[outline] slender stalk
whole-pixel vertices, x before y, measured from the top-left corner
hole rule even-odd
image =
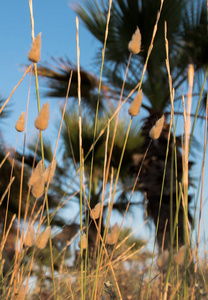
[[[98,92],[98,97],[96,111],[94,123],[94,128],[93,143],[95,142],[97,131],[98,111],[99,107],[100,97],[102,82],[102,76],[104,64],[105,57],[106,45],[108,36],[110,17],[111,8],[112,4],[112,0],[109,0],[109,6],[107,18],[105,34],[104,45],[102,51],[102,58],[100,74]],[[90,204],[91,196],[92,182],[93,182],[92,178],[93,174],[94,154],[94,146],[92,150],[91,167],[90,171],[89,188],[89,202]],[[89,211],[88,209],[86,221],[87,233],[87,240],[88,238],[88,229]],[[86,270],[87,261],[88,253],[88,249],[86,249],[86,253],[85,270]],[[102,212],[100,217],[99,224],[99,233],[100,231],[102,219]],[[96,245],[100,243],[99,242],[97,239],[96,244]],[[85,283],[86,281],[86,271],[85,273]]]
[[[207,145],[207,124],[208,108],[207,101],[208,103],[208,98],[207,96],[206,107],[206,119],[205,123],[204,138],[204,151],[203,155],[202,172],[201,190],[200,208],[199,211],[198,229],[197,239],[195,264],[194,270],[195,276],[195,281],[196,279],[197,266],[198,258],[198,254],[199,240],[200,236],[201,222],[201,217],[203,205],[203,197],[204,179],[205,161]]]
[[[51,267],[52,276],[53,282],[53,287],[54,299],[56,299],[56,295],[55,278],[54,269],[53,256],[53,252],[52,245],[51,234],[49,240],[50,249]],[[34,68],[36,87],[36,92],[37,100],[38,112],[40,111],[40,107],[39,90],[38,78],[37,65],[38,64],[34,63]],[[29,0],[29,5],[31,20],[31,30],[32,42],[34,39],[34,26],[33,7],[32,0]],[[45,169],[44,152],[43,139],[42,135],[42,131],[40,131],[41,152],[42,156],[43,166],[43,170]],[[47,194],[46,192],[45,199],[47,214],[48,225],[50,224],[49,207]]]
[[[122,163],[124,154],[126,147],[130,130],[132,121],[132,117],[131,120],[130,120],[126,135],[122,151],[120,159],[117,173],[114,185],[114,188],[111,200],[111,202],[113,202],[117,186],[119,176]],[[101,256],[103,244],[102,242],[100,252],[99,259],[97,263],[96,274],[97,276],[99,269]],[[91,299],[95,299],[97,298],[93,298],[97,295],[95,294],[96,288],[96,280],[94,283]],[[106,222],[108,225],[108,216]]]
[[[169,151],[170,138],[172,125],[172,119],[171,117],[170,123],[168,137],[166,150],[166,154],[164,166],[163,176],[161,188],[160,200],[158,210],[158,214],[156,227],[155,234],[154,244],[152,257],[152,261],[149,278],[148,286],[147,291],[146,300],[148,300],[149,289],[150,287],[151,278],[153,267],[153,263],[154,255],[156,247],[156,241],[159,225],[160,214],[162,202],[163,191],[164,189],[165,180],[167,164],[168,157]]]
[[[82,125],[81,106],[81,85],[80,66],[80,60],[79,62],[80,57],[79,38],[79,21],[77,17],[76,18],[76,26],[77,32],[76,36],[77,48],[77,63],[78,83],[78,94],[79,114],[79,147],[80,167],[79,171],[80,175],[80,233],[81,231],[80,238],[80,245],[81,251],[80,255],[81,259],[81,299],[85,298],[84,292],[83,269],[83,250],[82,233],[83,229],[82,218],[82,204],[83,200],[82,193],[82,160],[83,162],[82,155]]]

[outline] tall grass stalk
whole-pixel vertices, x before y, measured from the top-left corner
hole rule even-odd
[[[198,114],[200,106],[202,99],[205,86],[205,85],[207,78],[208,72],[208,68],[205,73],[204,78],[202,85],[201,92],[200,90],[200,95],[198,101],[196,111],[194,117],[193,125],[191,131],[190,137],[189,150],[190,152],[190,149],[192,141],[195,128],[197,117],[198,119]]]
[[[161,188],[160,200],[158,210],[158,214],[156,227],[155,232],[155,236],[153,250],[152,258],[152,262],[150,270],[148,286],[147,291],[146,300],[148,300],[149,291],[151,279],[153,267],[153,262],[156,246],[156,242],[158,230],[160,217],[161,206],[162,204],[162,199],[164,187],[166,171],[167,163],[168,156],[169,152],[170,139],[172,124],[172,117],[170,122],[169,129],[169,130],[167,142],[166,154],[164,166],[163,176]]]
[[[50,249],[51,269],[53,284],[54,299],[56,299],[56,293],[55,278],[54,269],[53,252],[52,245],[51,234],[49,240]],[[40,108],[39,89],[38,78],[37,65],[38,64],[34,63],[34,68],[36,87],[36,92],[37,100],[38,112],[40,112]],[[32,0],[29,0],[29,5],[31,21],[31,31],[32,41],[34,41],[34,24],[33,9],[33,5]],[[42,132],[40,129],[40,134],[41,150],[43,165],[43,172],[45,169],[44,152],[43,139]],[[46,205],[47,214],[48,226],[50,225],[49,206],[48,201],[47,192],[45,189],[45,198],[44,198]],[[41,224],[41,223],[42,222],[38,223]],[[44,210],[44,205],[43,208]]]
[[[195,264],[194,270],[195,276],[195,282],[196,280],[197,265],[198,259],[198,253],[199,243],[201,224],[201,219],[203,204],[203,200],[204,182],[204,177],[205,165],[205,161],[207,145],[207,124],[208,110],[208,106],[207,101],[208,103],[208,98],[207,96],[206,103],[206,117],[205,122],[204,139],[204,150],[203,155],[202,172],[201,190],[200,205],[199,211],[198,226],[197,242],[196,247]]]
[[[114,271],[112,266],[111,261],[112,258],[109,258],[105,243],[105,237],[107,233],[109,222],[106,222],[106,224],[103,236],[103,238],[100,233],[99,228],[95,220],[93,218],[97,232],[102,243],[101,246],[97,260],[97,266],[98,264],[100,265],[102,253],[103,248],[108,261],[108,265],[110,266],[113,277],[115,281],[116,286],[118,291],[119,296],[120,294],[119,288],[118,286]],[[113,204],[112,200],[109,207],[111,207],[110,208],[108,212],[107,219],[109,221],[112,209]],[[99,277],[97,272],[94,277],[94,284],[97,285],[98,283],[98,279]],[[85,200],[87,204],[88,208],[91,214],[92,211],[89,203],[87,197],[85,197]],[[100,272],[100,267],[95,270],[99,269]],[[110,192],[110,196],[111,198],[111,194]],[[113,176],[112,179],[113,181]]]
[[[125,219],[125,217],[129,208],[131,200],[137,184],[138,180],[140,174],[146,157],[150,146],[152,141],[151,139],[150,142],[147,148],[142,160],[141,165],[134,183],[133,189],[132,189],[130,197],[128,202],[127,205],[122,221],[119,230],[117,240],[115,244],[111,254],[110,261],[112,261],[115,250],[117,250],[128,238],[127,236],[118,246],[117,243],[118,239],[123,223]],[[104,282],[108,273],[109,267],[111,266],[110,263],[107,267],[103,280],[103,282]],[[111,202],[109,203],[110,211],[109,209],[110,213],[112,211],[113,201],[111,200]],[[108,231],[108,227],[106,227],[106,233],[104,230],[104,237],[107,235]],[[110,193],[109,199],[112,199],[113,199]],[[107,216],[108,221],[111,218]],[[137,231],[140,227],[135,230]],[[141,249],[137,250],[140,251]],[[134,234],[134,233],[135,232],[131,233]],[[119,292],[118,288],[117,289]],[[112,183],[112,180],[111,181]],[[145,222],[146,224],[146,221]]]
[[[190,65],[188,69],[188,78],[189,90],[187,96],[187,102],[186,111],[184,111],[184,117],[185,137],[183,157],[183,175],[184,197],[184,211],[186,212],[184,215],[184,245],[188,245],[189,236],[188,235],[188,229],[187,225],[186,214],[188,217],[188,173],[189,169],[188,165],[189,151],[189,146],[191,127],[191,120],[190,113],[191,115],[192,97],[193,88],[194,74],[194,69],[193,65]],[[184,289],[184,298],[187,299],[188,295],[187,286],[187,272],[185,272],[184,277],[183,283]],[[187,260],[186,258],[186,262],[187,264]]]
[[[80,57],[79,38],[79,22],[77,16],[76,19],[76,26],[77,32],[76,36],[77,48],[77,63],[78,83],[78,94],[79,114],[79,146],[80,166],[79,172],[80,176],[80,233],[81,231],[80,237],[80,241],[81,255],[80,253],[81,261],[81,299],[85,298],[84,292],[83,263],[83,245],[82,236],[81,236],[83,228],[82,221],[82,203],[83,199],[82,194],[82,160],[83,162],[82,155],[82,124],[81,105],[81,85],[80,66]]]
[[[175,165],[174,163],[175,173],[175,180],[176,200],[175,198],[176,204],[175,221],[177,225],[178,223],[178,215],[180,204],[178,197],[178,183],[177,158],[176,137],[175,123],[174,108],[174,96],[175,92],[172,85],[172,80],[170,68],[169,57],[169,45],[167,37],[167,24],[165,21],[165,28],[164,26],[165,32],[165,39],[166,59],[166,65],[168,76],[169,88],[170,92],[171,108],[171,120],[173,127],[173,145],[171,145],[172,149],[171,168],[171,172],[173,172],[173,163],[172,165],[173,159],[173,154],[174,152],[174,157]],[[173,247],[175,235],[173,228],[172,210],[170,210],[170,215],[171,213],[170,220],[171,221],[170,228],[170,233],[171,231],[170,238],[171,245],[170,254],[170,260],[167,273],[170,271],[170,265],[172,257],[173,251]],[[178,227],[176,227],[176,249],[178,252]],[[177,285],[179,282],[179,269],[177,265]],[[173,183],[173,178],[171,178],[171,187]],[[167,275],[167,279],[168,277],[170,275]],[[179,293],[178,296],[177,294],[179,300]]]
[[[102,51],[102,58],[100,74],[99,82],[98,93],[97,105],[96,110],[94,123],[94,127],[93,144],[94,144],[96,138],[97,132],[97,128],[98,114],[100,98],[101,89],[102,81],[102,77],[104,64],[105,56],[106,45],[108,36],[109,26],[111,12],[112,0],[109,0],[109,7],[107,17],[106,26],[104,43]],[[90,203],[91,198],[92,180],[93,172],[94,152],[94,146],[92,150],[91,167],[90,171],[89,188],[89,205]],[[88,237],[88,229],[89,211],[88,209],[86,221],[87,220],[86,224],[87,228],[87,239]],[[88,249],[86,249],[86,252],[85,271],[87,266]],[[100,232],[102,216],[102,209],[101,211],[101,215],[99,221],[99,232]],[[97,236],[98,238],[96,242],[96,246],[98,244],[99,246],[99,237]],[[85,273],[85,284],[86,282],[86,271]]]
[[[20,223],[21,208],[22,194],[23,177],[24,169],[24,160],[26,144],[27,121],[29,105],[30,88],[30,84],[29,85],[28,96],[26,113],[26,117],[24,135],[23,149],[22,162],[21,176],[20,189],[19,203],[18,216],[17,235],[15,258],[14,267],[15,265],[14,271],[12,275],[11,281],[11,283],[14,278],[14,291],[16,288],[16,278],[18,267],[20,263],[20,255],[18,255],[18,251],[21,252],[23,246],[22,241],[23,243],[23,237],[24,229],[26,218],[26,214],[27,210],[26,209],[25,213],[22,232],[20,240],[20,245],[19,245]],[[9,203],[10,189],[8,195],[6,213],[4,226],[6,230],[6,228],[7,216],[9,207]],[[14,166],[14,159],[16,158],[13,158],[12,162],[11,177],[13,172]],[[16,152],[17,140],[14,153],[14,157]],[[30,75],[30,82],[31,84],[31,73]],[[17,133],[17,137],[18,139],[18,135]],[[26,198],[29,199],[29,198],[30,197]]]

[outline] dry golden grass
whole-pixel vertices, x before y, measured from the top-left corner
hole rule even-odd
[[[131,117],[136,117],[139,113],[143,96],[141,88],[142,82],[153,46],[163,2],[161,0],[161,5],[157,18],[141,80],[121,104],[123,92],[125,87],[125,79],[122,87],[119,105],[104,128],[101,129],[98,139],[107,131],[106,140],[106,148],[103,175],[103,193],[102,204],[100,201],[92,210],[86,195],[86,189],[91,187],[85,185],[85,161],[82,146],[82,119],[81,82],[79,60],[79,22],[76,18],[77,34],[77,54],[79,121],[79,141],[80,159],[76,174],[80,176],[80,182],[79,190],[73,193],[80,193],[80,231],[72,230],[69,240],[66,240],[66,231],[69,238],[69,231],[63,228],[60,233],[52,235],[51,221],[54,216],[49,210],[50,204],[47,197],[48,189],[56,171],[57,162],[55,158],[58,143],[65,113],[72,75],[69,80],[68,90],[52,161],[45,171],[44,154],[42,150],[42,159],[32,173],[28,183],[28,191],[26,207],[22,217],[22,192],[17,198],[18,206],[18,221],[14,227],[17,233],[13,237],[12,227],[17,216],[12,217],[10,225],[4,227],[2,236],[0,256],[2,281],[1,282],[1,292],[2,299],[61,299],[175,299],[202,299],[207,296],[207,288],[206,283],[208,276],[207,262],[203,267],[197,268],[198,257],[195,258],[195,271],[191,270],[194,262],[193,257],[188,257],[188,261],[186,265],[186,252],[191,253],[190,241],[176,252],[172,253],[167,249],[156,258],[152,253],[153,269],[148,261],[149,257],[141,245],[135,249],[136,241],[129,241],[133,232],[119,240],[119,235],[135,189],[134,184],[120,228],[117,223],[109,230],[109,227],[119,175],[120,164],[115,177],[113,168],[111,172],[108,212],[104,233],[101,235],[101,223],[97,223],[103,212],[103,203],[106,193],[108,176],[110,172],[110,164],[117,128],[117,124],[120,109],[134,92],[139,88],[138,92],[128,111]],[[36,63],[40,61],[41,39],[41,33],[34,40],[34,23],[32,9],[32,0],[29,0],[30,6],[33,43],[28,56],[29,60],[34,63],[34,70],[37,71]],[[43,105],[35,121],[35,127],[41,131],[46,130],[49,122],[49,102]],[[125,76],[126,78],[132,54],[138,54],[141,49],[141,34],[138,27],[128,45],[130,54]],[[81,248],[72,267],[67,264],[68,254],[67,249],[74,239],[75,245]],[[164,114],[150,130],[149,135],[154,140],[159,138],[163,129],[165,119]],[[82,211],[88,210],[96,229],[91,237],[89,229],[91,224],[85,229],[82,225]],[[188,173],[188,152],[190,129],[190,123],[188,122],[185,140],[184,172]],[[189,110],[191,107],[191,99],[194,76],[194,68],[191,64],[188,70],[189,96]],[[16,130],[20,132],[24,130],[25,113],[22,113],[15,126]],[[15,90],[32,67],[30,66],[1,108],[0,112],[4,109]],[[174,95],[169,68],[167,52],[167,65],[170,89],[171,101],[173,101]],[[30,188],[32,194],[36,199],[32,208],[31,215],[27,216],[30,198]],[[11,179],[0,202],[1,205],[5,197],[10,191],[14,178],[11,171]],[[88,243],[88,237],[96,239],[96,250],[93,254]],[[111,1],[110,0],[107,21],[105,43],[107,42],[108,25],[110,20]],[[20,191],[22,191],[24,168],[24,156],[23,154],[20,185]],[[113,137],[109,158],[107,152],[108,140],[110,133]],[[146,155],[151,144],[151,141],[142,160],[141,167],[135,180],[135,185],[139,177]],[[36,208],[37,200],[44,195],[44,199],[38,210]],[[109,133],[110,123],[116,119],[114,131]],[[184,274],[188,275],[185,282],[187,290],[186,296],[184,298]],[[184,210],[186,210],[186,197],[185,192],[182,196],[184,203]],[[34,289],[30,291],[30,281],[34,278]],[[57,206],[56,214],[61,208],[67,201]],[[190,115],[190,111],[184,113],[184,120]],[[126,136],[126,142],[131,125],[131,119]],[[2,167],[10,153],[0,163]],[[74,238],[80,233],[80,242]],[[34,225],[38,230],[35,238]],[[21,216],[24,220],[23,225],[20,225]],[[94,142],[89,152],[93,152]],[[166,46],[169,45],[165,36]],[[197,242],[196,248],[197,252],[199,246]],[[38,86],[37,77],[35,86]],[[104,62],[104,50],[102,54]],[[187,229],[188,235],[192,235]],[[46,217],[44,214],[46,206]],[[29,219],[27,227],[26,220]],[[85,207],[82,209],[83,202]]]

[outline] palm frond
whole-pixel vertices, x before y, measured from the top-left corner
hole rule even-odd
[[[47,79],[46,85],[48,90],[44,95],[48,97],[64,98],[66,97],[67,89],[71,72],[73,73],[72,78],[69,94],[69,97],[74,98],[74,100],[77,100],[78,94],[78,75],[76,66],[66,59],[61,58],[57,60],[52,57],[53,65],[47,63],[39,66],[38,69],[38,75],[43,77]],[[81,76],[81,92],[82,100],[87,108],[92,112],[95,113],[98,99],[99,79],[93,74],[88,72],[81,68],[80,74]],[[105,84],[102,84],[101,93],[99,97],[100,103],[99,109],[102,111],[108,108],[108,104],[113,96],[115,98],[115,93],[110,87]]]
[[[182,20],[182,36],[183,44],[180,55],[179,66],[182,67],[186,66],[191,63],[194,64],[196,69],[206,69],[208,66],[208,59],[207,55],[208,49],[208,33],[207,4],[207,0],[201,1],[191,1],[190,6],[186,9],[184,17]]]

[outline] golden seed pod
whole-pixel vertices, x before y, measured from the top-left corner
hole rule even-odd
[[[99,203],[95,205],[95,207],[91,210],[90,217],[94,219],[98,219],[100,215],[101,209],[101,202],[99,202]]]
[[[35,121],[35,127],[39,130],[44,130],[48,127],[49,117],[49,102],[45,103],[47,104],[43,104],[42,108],[39,113],[38,116]]]
[[[156,123],[152,128],[149,133],[150,138],[152,138],[154,140],[159,138],[161,134],[163,127],[165,118],[164,115],[156,122]]]
[[[44,249],[46,246],[50,236],[51,232],[51,226],[48,226],[44,231],[40,233],[36,239],[35,245],[40,249]]]
[[[138,54],[140,52],[141,48],[141,34],[139,29],[138,26],[135,32],[132,36],[132,38],[128,45],[128,47],[129,51],[133,53],[134,54]]]
[[[40,61],[41,49],[41,34],[40,32],[34,40],[31,46],[31,48],[28,54],[28,58],[31,62],[36,63]]]
[[[85,232],[82,236],[81,234],[82,244],[82,248],[85,249],[87,248],[87,238]],[[79,248],[81,248],[81,242],[78,243]]]
[[[34,241],[34,234],[35,234],[33,225],[30,225],[24,238],[24,245],[27,247],[31,247],[33,245]]]
[[[41,176],[43,171],[43,164],[42,160],[40,161],[39,161],[36,167],[33,171],[29,180],[28,184],[29,186],[33,186]]]
[[[31,191],[34,197],[38,199],[39,198],[44,194],[45,182],[44,178],[42,175],[35,183],[32,187],[32,190]]]
[[[142,95],[142,90],[140,90],[135,97],[133,101],[130,106],[129,110],[128,111],[129,115],[133,117],[138,115],[139,113],[142,102],[143,94]]]
[[[169,251],[167,248],[164,252],[159,255],[156,262],[157,262],[157,265],[160,270],[163,271],[167,269],[169,261]]]
[[[173,255],[173,261],[177,264],[181,266],[183,266],[185,261],[187,249],[187,246],[186,245],[182,245],[184,246],[180,247],[179,251]]]
[[[106,243],[110,245],[112,245],[116,243],[118,237],[119,227],[118,229],[118,225],[116,222],[115,224],[112,228],[110,234],[109,232],[106,239]]]
[[[50,183],[52,180],[55,172],[57,161],[56,163],[56,159],[55,159],[51,162],[53,163],[50,163],[46,170],[43,172],[43,176],[46,183]]]
[[[24,130],[25,116],[25,112],[22,112],[18,120],[15,125],[15,129],[19,132],[23,132]]]

